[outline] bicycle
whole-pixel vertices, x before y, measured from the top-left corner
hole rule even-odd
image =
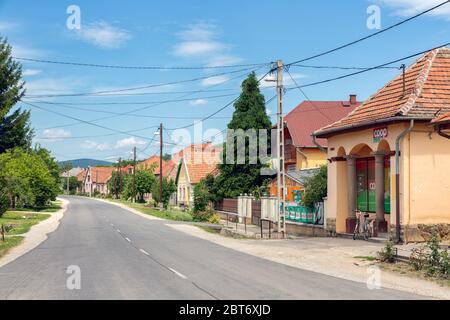
[[[357,236],[358,235],[362,235],[364,240],[368,241],[371,236],[372,238],[373,232],[373,221],[368,220],[369,216],[370,215],[366,212],[362,212],[358,210],[355,210],[356,214],[357,221],[355,227],[353,235],[353,240],[356,240]]]

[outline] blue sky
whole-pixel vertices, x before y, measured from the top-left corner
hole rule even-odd
[[[328,0],[308,1],[276,0],[178,1],[32,1],[0,1],[0,33],[8,38],[17,57],[116,65],[201,66],[260,63],[282,59],[288,63],[331,48],[377,31],[367,28],[367,7],[375,4],[381,8],[381,27],[385,27],[441,2],[441,0],[370,0],[334,1]],[[23,68],[29,102],[74,118],[92,121],[109,115],[109,119],[95,121],[97,125],[123,131],[148,129],[135,132],[139,137],[120,134],[57,115],[32,107],[32,124],[36,131],[35,141],[50,149],[59,160],[87,157],[112,160],[118,157],[129,158],[132,146],[142,150],[154,136],[155,128],[162,120],[168,129],[184,126],[209,115],[233,99],[247,70],[227,75],[213,76],[226,70],[133,70],[105,69],[23,62]],[[369,67],[412,54],[448,42],[450,38],[450,4],[433,13],[420,18],[379,36],[338,52],[306,62],[310,65],[323,65]],[[378,70],[355,77],[304,89],[311,100],[346,100],[350,93],[358,94],[359,99],[366,99],[397,74],[398,70]],[[130,91],[142,95],[63,97],[31,97],[41,95],[85,93],[143,86],[159,83],[170,82],[200,77],[204,80],[161,87]],[[293,67],[290,71],[299,84],[314,82],[348,73],[341,70],[322,70]],[[231,106],[203,124],[204,137],[197,136],[197,141],[213,134],[208,129],[223,130],[233,110]],[[71,30],[66,27],[67,7],[75,4],[81,9],[81,30]],[[156,101],[188,99],[184,101],[166,103],[136,112],[139,116],[112,116],[102,112],[121,113],[151,105]],[[289,111],[305,98],[296,89],[286,94],[285,111]],[[158,143],[154,143],[138,157],[150,156],[158,150]],[[263,92],[268,99],[275,94],[274,88],[264,88]],[[266,107],[273,116],[276,107],[273,101]],[[261,76],[269,69],[263,66],[255,72]],[[205,91],[188,95],[183,91]],[[169,116],[179,119],[157,118]]]

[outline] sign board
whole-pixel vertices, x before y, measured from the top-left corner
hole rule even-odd
[[[375,143],[379,142],[383,139],[388,137],[388,128],[386,127],[383,127],[379,128],[375,128],[373,131],[373,142]]]

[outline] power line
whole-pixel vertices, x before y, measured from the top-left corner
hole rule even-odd
[[[214,112],[208,116],[200,120],[202,122],[207,120],[211,118],[222,111],[227,108],[238,100],[240,96],[237,96],[237,97],[229,102],[225,105]],[[172,131],[180,129],[185,129],[191,127],[195,125],[195,123],[193,123],[188,125],[175,128],[172,128],[168,129],[167,127],[167,130]],[[274,69],[272,67],[268,72],[263,75],[260,79],[258,79],[257,83],[259,83],[268,75],[273,72]],[[274,97],[270,98],[273,99],[273,98]]]
[[[348,47],[376,36],[395,28],[410,21],[415,19],[449,3],[450,0],[447,0],[429,9],[419,13],[411,17],[401,21],[379,31],[351,42],[345,44],[340,46],[315,55],[292,62],[285,65],[287,66],[300,63],[324,56]]]
[[[309,98],[304,91],[298,84],[294,78],[291,74],[287,68],[286,71],[291,79],[294,83],[295,85],[298,89],[303,95],[310,103],[314,108],[326,118],[331,121],[333,121],[333,120],[315,105]]]
[[[113,115],[92,120],[90,121],[93,122],[110,119],[129,114],[141,111],[161,105],[167,103],[171,102],[171,100],[169,101],[164,101],[156,103],[152,105],[141,108],[134,109],[127,112],[122,113],[119,115]],[[45,129],[53,129],[58,128],[69,127],[74,126],[79,124],[79,122],[75,123],[72,123],[72,124],[56,126],[48,128],[42,128]],[[231,78],[224,82],[225,83],[240,78],[244,75],[248,73],[246,72],[243,74],[241,74],[235,77]],[[187,97],[193,95],[192,93],[187,93],[189,94],[179,96],[179,98],[182,98]],[[223,83],[219,83],[212,86],[212,87],[216,87],[222,84],[224,84]],[[261,67],[251,71],[255,72],[260,69],[261,69]],[[206,89],[202,91],[204,92],[209,90],[211,89]]]
[[[213,74],[205,76],[188,79],[169,82],[164,83],[152,84],[143,86],[126,88],[111,90],[107,90],[91,92],[80,93],[66,94],[58,94],[39,96],[41,95],[24,95],[27,97],[39,97],[37,98],[46,97],[65,97],[88,96],[101,96],[105,94],[114,93],[118,93],[132,91],[161,87],[175,85],[203,80],[237,73],[251,70],[253,68],[246,68],[244,69],[234,70],[232,71]]]
[[[342,79],[357,75],[383,67],[396,63],[428,53],[430,51],[450,45],[450,42],[415,54],[414,54],[398,59],[376,66],[365,69],[355,72],[337,77],[332,78],[307,84],[301,86],[297,86],[293,88],[289,88],[286,90],[291,90],[297,88],[302,88],[309,87],[325,83],[331,82]]]
[[[364,70],[368,68],[366,67],[351,67],[331,66],[325,66],[307,65],[297,64],[293,64],[289,66],[292,67],[310,68],[315,69],[328,69],[347,70]],[[397,67],[382,67],[378,69],[400,69]]]
[[[198,70],[217,69],[228,68],[249,67],[253,67],[266,65],[271,64],[268,62],[264,63],[242,64],[227,65],[207,66],[134,66],[114,65],[87,63],[73,62],[53,60],[48,60],[36,59],[21,57],[13,57],[13,59],[24,61],[40,63],[49,64],[65,65],[74,66],[89,67],[100,68],[115,69],[138,70]]]
[[[74,120],[93,126],[118,133],[135,137],[143,139],[148,140],[148,138],[143,136],[134,134],[124,131],[118,130],[101,125],[85,120],[67,115],[56,111],[50,110],[41,106],[38,106],[21,100],[22,103],[29,106],[51,113]]]

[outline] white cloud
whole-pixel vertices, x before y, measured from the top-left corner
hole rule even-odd
[[[187,25],[185,29],[177,34],[181,41],[173,47],[173,54],[177,56],[188,58],[207,58],[210,60],[216,59],[215,55],[222,55],[222,52],[229,49],[229,45],[223,43],[217,39],[217,26],[212,23],[199,23]]]
[[[53,142],[61,140],[68,137],[71,137],[71,132],[67,130],[61,129],[45,129],[43,132],[42,137],[44,140],[45,138],[47,142]]]
[[[225,76],[214,76],[202,80],[201,84],[204,86],[211,86],[221,84],[228,81],[229,79],[229,77]]]
[[[146,143],[145,141],[138,139],[137,139],[134,137],[129,137],[131,138],[127,138],[119,140],[116,143],[115,148],[118,149],[124,148],[137,146],[140,145],[145,145]]]
[[[443,1],[441,0],[379,0],[381,4],[385,5],[394,9],[395,10],[395,14],[403,16],[410,16],[419,13],[439,4]],[[429,15],[450,19],[450,5],[445,5],[441,7],[430,12]]]
[[[80,39],[84,41],[92,44],[101,48],[110,49],[114,49],[122,47],[127,41],[131,39],[131,34],[126,30],[113,26],[106,22],[102,21],[89,24],[83,24],[80,30],[75,30],[76,34]]]
[[[111,148],[111,146],[107,143],[100,143],[90,140],[85,140],[81,145],[82,148],[91,149],[95,149],[100,151],[104,151],[112,149]]]
[[[209,67],[215,67],[220,66],[231,65],[236,64],[242,62],[242,59],[238,57],[234,56],[226,55],[220,55],[210,59],[209,63],[206,65]]]
[[[14,57],[33,58],[39,58],[45,55],[45,52],[41,50],[36,49],[12,43],[11,45],[12,49],[12,54]]]
[[[175,45],[174,50],[175,55],[182,56],[203,56],[217,52],[224,48],[223,44],[215,41],[186,41]]]
[[[42,71],[43,70],[33,69],[25,69],[22,73],[23,76],[27,76],[30,77],[40,74]]]
[[[200,106],[208,104],[208,101],[204,99],[195,99],[197,100],[190,101],[189,104],[193,106]]]
[[[86,83],[84,83],[83,79],[73,78],[42,78],[26,82],[26,95],[41,95],[64,94],[70,94],[74,92],[74,89],[82,87]]]

